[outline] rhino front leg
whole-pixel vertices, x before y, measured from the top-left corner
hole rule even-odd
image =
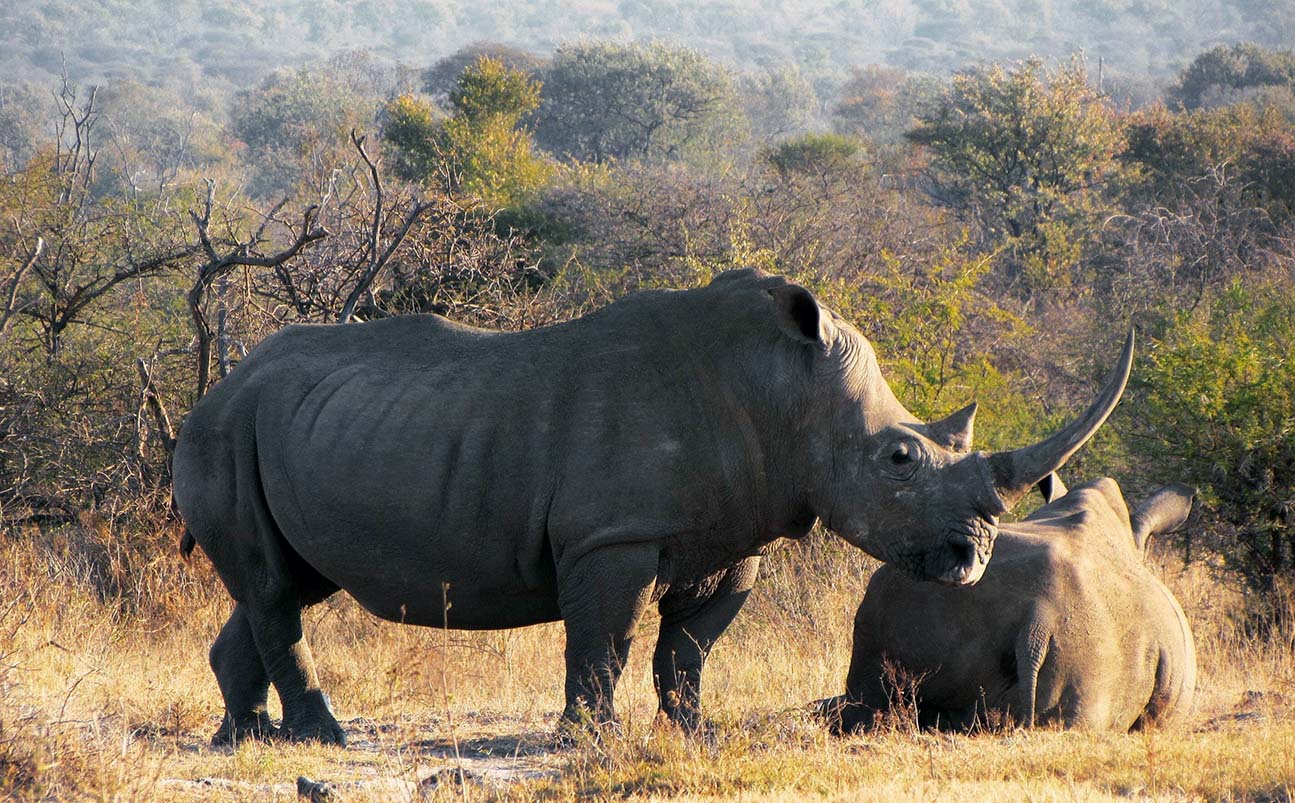
[[[597,548],[583,556],[559,576],[559,604],[566,631],[566,705],[562,717],[568,723],[579,723],[589,717],[596,724],[615,723],[614,690],[628,657],[633,634],[654,590],[660,551],[653,545],[621,545]]]
[[[715,642],[737,615],[753,587],[758,574],[760,556],[753,556],[699,584],[676,593],[667,593],[660,602],[661,626],[653,660],[654,679],[662,713],[689,733],[697,732],[701,724],[701,677],[706,659]]]
[[[1019,703],[1013,714],[1023,727],[1033,727],[1036,723],[1037,707],[1039,699],[1039,675],[1050,649],[1053,629],[1050,622],[1036,611],[1018,635],[1016,647],[1016,659],[1018,679]]]
[[[825,719],[831,731],[839,736],[869,729],[876,720],[878,713],[886,711],[889,707],[891,697],[884,679],[889,658],[877,650],[876,640],[870,637],[871,623],[867,606],[861,603],[856,612],[853,627],[853,645],[846,680],[846,694],[814,703],[816,712]]]
[[[213,644],[209,654],[210,665],[217,679],[225,704],[225,718],[211,741],[217,745],[233,745],[245,739],[266,739],[278,734],[267,713],[267,702],[270,680],[253,637],[245,606],[238,603]]]
[[[316,741],[344,746],[346,742],[345,734],[333,715],[318,681],[310,649],[304,638],[301,619],[301,605],[295,598],[270,606],[249,607],[247,613],[255,641],[270,679],[279,695],[284,712],[281,734],[295,741]]]

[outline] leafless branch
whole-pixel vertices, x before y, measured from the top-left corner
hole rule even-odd
[[[208,260],[199,268],[197,279],[187,295],[187,301],[197,336],[198,371],[195,401],[204,395],[210,383],[212,329],[203,310],[203,302],[213,283],[239,266],[278,269],[312,243],[329,236],[328,229],[314,224],[318,206],[312,205],[304,210],[302,223],[293,242],[281,251],[270,255],[261,255],[254,250],[262,240],[267,223],[287,201],[277,204],[248,241],[235,241],[226,253],[220,253],[213,242],[210,233],[211,216],[214,204],[214,183],[209,181],[202,216],[190,210],[190,215],[197,229],[199,240]]]
[[[159,439],[167,457],[168,467],[176,444],[176,435],[169,416],[154,384],[150,368],[143,358],[139,358],[135,364],[141,380],[141,392],[144,404],[152,414],[158,431]]]
[[[364,147],[365,137],[358,136],[352,128],[351,135],[352,141],[369,171],[376,198],[368,242],[368,262],[345,301],[337,319],[338,323],[348,323],[352,319],[357,303],[370,289],[376,277],[405,239],[412,228],[421,216],[436,205],[430,201],[416,201],[404,218],[402,224],[385,248],[380,252],[380,239],[383,217],[383,192],[380,173],[377,165],[371,158]]]
[[[19,310],[20,306],[17,301],[17,297],[22,280],[35,264],[44,249],[44,239],[39,236],[30,256],[9,279],[9,283],[4,292],[6,298],[3,310],[0,310],[0,338],[3,338],[12,322],[14,316]]]

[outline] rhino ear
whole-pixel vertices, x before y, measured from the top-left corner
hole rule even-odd
[[[1059,476],[1054,471],[1035,485],[1043,498],[1045,503],[1050,503],[1067,494],[1068,490]]]
[[[822,344],[826,342],[825,317],[814,295],[800,285],[788,284],[766,290],[774,301],[778,311],[779,326],[792,338],[807,343]]]
[[[1189,516],[1196,489],[1183,484],[1175,483],[1159,489],[1149,498],[1137,506],[1130,518],[1135,546],[1139,552],[1144,552],[1150,535],[1171,532],[1181,526]]]
[[[938,444],[955,452],[965,453],[971,450],[974,431],[974,420],[978,405],[974,402],[941,420],[927,424],[927,435]]]

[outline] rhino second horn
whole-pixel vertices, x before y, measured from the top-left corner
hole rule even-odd
[[[1131,329],[1125,342],[1121,355],[1102,392],[1084,413],[1064,428],[1042,442],[1008,452],[996,452],[988,458],[996,488],[1003,501],[1011,508],[1037,483],[1062,466],[1102,425],[1118,403],[1130,374],[1135,336]]]

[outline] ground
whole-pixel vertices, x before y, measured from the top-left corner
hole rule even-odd
[[[804,800],[1081,800],[1128,799],[1289,801],[1295,785],[1295,654],[1290,633],[1281,628],[1264,640],[1246,633],[1240,594],[1220,573],[1164,555],[1155,562],[1195,627],[1201,667],[1197,709],[1184,728],[1119,735],[994,729],[970,737],[917,732],[901,710],[877,733],[844,739],[829,736],[805,713],[806,702],[840,692],[848,659],[851,618],[873,564],[825,535],[782,550],[770,560],[755,596],[712,655],[704,696],[713,728],[708,738],[690,740],[657,721],[648,667],[656,622],[645,621],[618,699],[624,732],[562,749],[552,740],[562,700],[562,633],[559,624],[494,633],[450,633],[378,622],[342,595],[310,611],[307,625],[325,686],[352,743],[349,748],[249,743],[232,750],[208,746],[222,709],[205,651],[231,606],[202,555],[187,563],[174,551],[174,526],[127,534],[89,520],[76,528],[0,534],[0,800],[244,801],[337,800],[551,800],[586,799],[795,801]]]

